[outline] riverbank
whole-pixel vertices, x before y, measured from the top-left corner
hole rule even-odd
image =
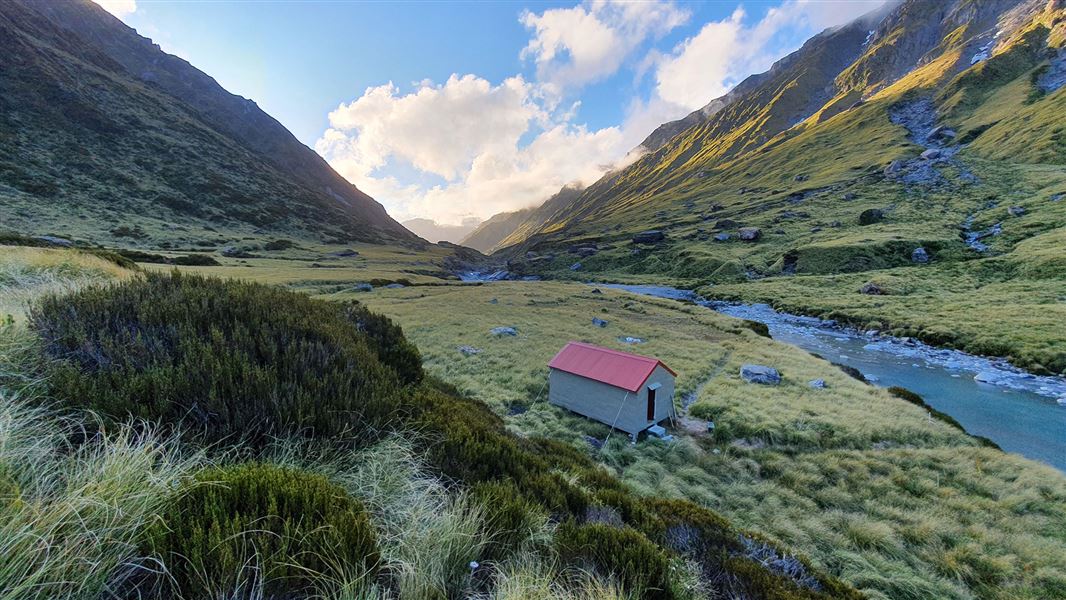
[[[747,304],[707,300],[694,292],[661,286],[641,286],[610,284],[614,288],[659,297],[691,302],[727,315],[765,324],[774,338],[859,370],[874,384],[887,387],[900,386],[918,393],[934,408],[953,417],[970,433],[990,439],[1005,450],[1016,452],[1066,471],[1066,401],[1066,378],[1034,375],[1011,365],[1005,359],[975,356],[961,351],[934,347],[912,338],[900,338],[848,327],[834,321],[779,312],[766,304]]]

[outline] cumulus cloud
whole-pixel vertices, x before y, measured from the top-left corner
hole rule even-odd
[[[100,6],[115,16],[121,19],[133,13],[137,10],[136,0],[93,0]]]
[[[526,11],[519,20],[532,32],[532,38],[522,52],[522,58],[533,60],[537,64],[538,79],[557,93],[601,80],[615,73],[630,54],[647,39],[661,36],[685,22],[689,16],[688,12],[678,8],[672,3],[596,1],[568,8],[549,9],[539,14]]]
[[[418,89],[403,95],[394,84],[370,88],[359,98],[329,113],[330,127],[317,142],[316,148],[342,175],[379,200],[398,218],[429,217],[441,223],[456,224],[469,217],[485,218],[502,211],[535,205],[569,182],[591,183],[628,149],[629,140],[617,126],[594,130],[570,122],[572,111],[554,120],[537,104],[534,87],[517,76],[496,85],[474,75],[452,76],[442,85],[421,84]],[[402,181],[388,171],[398,161],[408,163],[417,170],[440,177],[445,182],[426,185]]]
[[[614,75],[637,50],[683,23],[690,15],[671,3],[592,1],[572,7],[522,13],[521,21],[532,34],[521,56],[537,65],[534,81],[516,75],[497,84],[472,74],[452,76],[441,85],[425,80],[413,83],[407,92],[392,83],[370,88],[350,103],[343,104],[329,114],[330,126],[314,146],[338,172],[384,204],[392,215],[401,220],[424,216],[446,225],[536,205],[571,182],[590,184],[608,171],[638,159],[639,151],[630,152],[659,124],[676,119],[720,96],[747,75],[767,69],[773,61],[797,46],[811,31],[843,23],[879,5],[883,0],[844,2],[786,0],[754,23],[740,7],[725,19],[705,24],[697,33],[664,52],[651,52],[631,66],[639,79],[649,73],[655,83],[649,95],[618,99],[628,106],[622,124],[594,130],[577,122],[580,98],[573,95],[580,87]]]

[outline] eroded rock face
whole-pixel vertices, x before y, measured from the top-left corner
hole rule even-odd
[[[859,217],[859,225],[868,225],[878,223],[884,220],[884,213],[881,209],[875,208],[867,209],[862,212]]]
[[[641,232],[633,236],[632,241],[635,243],[657,243],[663,241],[665,238],[665,234],[660,230],[651,230],[647,231]]]
[[[746,227],[739,230],[739,239],[746,241],[756,241],[760,239],[762,235],[761,229],[754,227]]]
[[[877,284],[873,282],[867,282],[860,288],[859,292],[863,294],[870,295],[884,295],[885,293],[884,289]]]
[[[780,373],[774,368],[765,365],[745,364],[740,368],[740,375],[746,382],[755,384],[766,385],[778,385],[782,379]]]

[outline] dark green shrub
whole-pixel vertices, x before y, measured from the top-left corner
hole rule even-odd
[[[345,315],[352,323],[372,341],[374,349],[380,361],[389,366],[396,372],[405,384],[419,383],[424,377],[421,355],[417,347],[406,339],[401,328],[385,316],[371,312],[363,306],[357,303],[347,304]]]
[[[513,483],[508,481],[480,482],[471,488],[471,492],[484,508],[486,529],[489,544],[483,551],[483,558],[489,560],[503,560],[517,551],[528,542],[531,532],[542,525],[544,518],[544,512],[542,508],[519,491]]]
[[[739,552],[742,546],[739,540],[739,533],[727,520],[716,513],[686,500],[648,498],[643,500],[645,506],[658,520],[658,528],[654,531],[644,531],[648,536],[665,548],[680,554],[703,560],[709,558],[720,559],[724,552]]]
[[[267,251],[279,251],[291,248],[296,245],[293,241],[285,239],[278,239],[267,242],[263,245],[263,249]]]
[[[171,261],[173,264],[183,266],[219,266],[221,263],[211,256],[206,254],[190,254],[173,257]]]
[[[148,550],[164,562],[176,592],[187,598],[207,598],[211,595],[202,582],[235,590],[239,580],[261,577],[266,597],[307,596],[312,574],[329,574],[341,564],[352,572],[376,573],[379,557],[374,531],[361,504],[322,476],[266,464],[248,463],[224,468],[201,471],[167,511],[161,522],[149,534]]]
[[[208,441],[245,439],[256,446],[272,435],[341,436],[372,436],[392,423],[400,381],[397,373],[379,360],[372,339],[352,325],[344,305],[316,301],[300,294],[256,284],[177,274],[154,274],[116,286],[88,288],[69,296],[46,298],[32,316],[32,323],[41,337],[48,355],[59,360],[48,381],[56,398],[115,417],[131,416],[180,426]]]
[[[648,600],[666,600],[672,598],[669,576],[669,559],[661,549],[638,532],[628,527],[617,528],[601,524],[579,525],[569,520],[558,527],[555,540],[556,547],[562,562],[617,578],[628,591]]]

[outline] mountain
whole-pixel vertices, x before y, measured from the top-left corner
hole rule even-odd
[[[565,186],[546,200],[542,204],[531,211],[526,218],[515,226],[513,230],[494,246],[499,249],[515,245],[537,231],[554,216],[557,212],[565,209],[581,195],[583,187],[576,184]],[[605,178],[609,177],[609,173]]]
[[[1061,0],[907,1],[890,4],[849,24],[817,34],[796,51],[684,119],[660,127],[643,144],[649,152],[623,170],[609,174],[574,197],[522,225],[500,245],[514,272],[561,278],[666,279],[723,299],[770,302],[778,307],[1012,359],[1016,364],[1041,372],[1066,373],[1066,335],[1055,323],[1066,317],[1066,265],[1056,252],[1066,238],[1066,90],[1066,8]],[[575,272],[565,250],[577,244],[600,249]],[[633,242],[634,235],[647,229],[662,232],[661,240],[651,244]]]
[[[416,237],[390,218],[382,206],[338,175],[325,161],[250,100],[228,93],[214,80],[182,59],[168,54],[89,0],[17,0],[0,4],[0,174],[0,204],[6,209],[2,227],[29,233],[56,233],[103,243],[197,243],[205,231],[245,236],[282,234],[336,241],[417,242]]]
[[[515,229],[523,223],[531,216],[535,209],[529,208],[516,211],[499,213],[482,222],[472,231],[467,234],[459,243],[465,246],[476,249],[484,253],[490,253],[496,250],[499,243],[513,233]]]
[[[476,219],[464,221],[464,225],[442,225],[431,219],[421,218],[415,218],[403,222],[402,225],[411,232],[428,241],[432,242],[443,241],[457,243],[475,230],[480,224]]]

